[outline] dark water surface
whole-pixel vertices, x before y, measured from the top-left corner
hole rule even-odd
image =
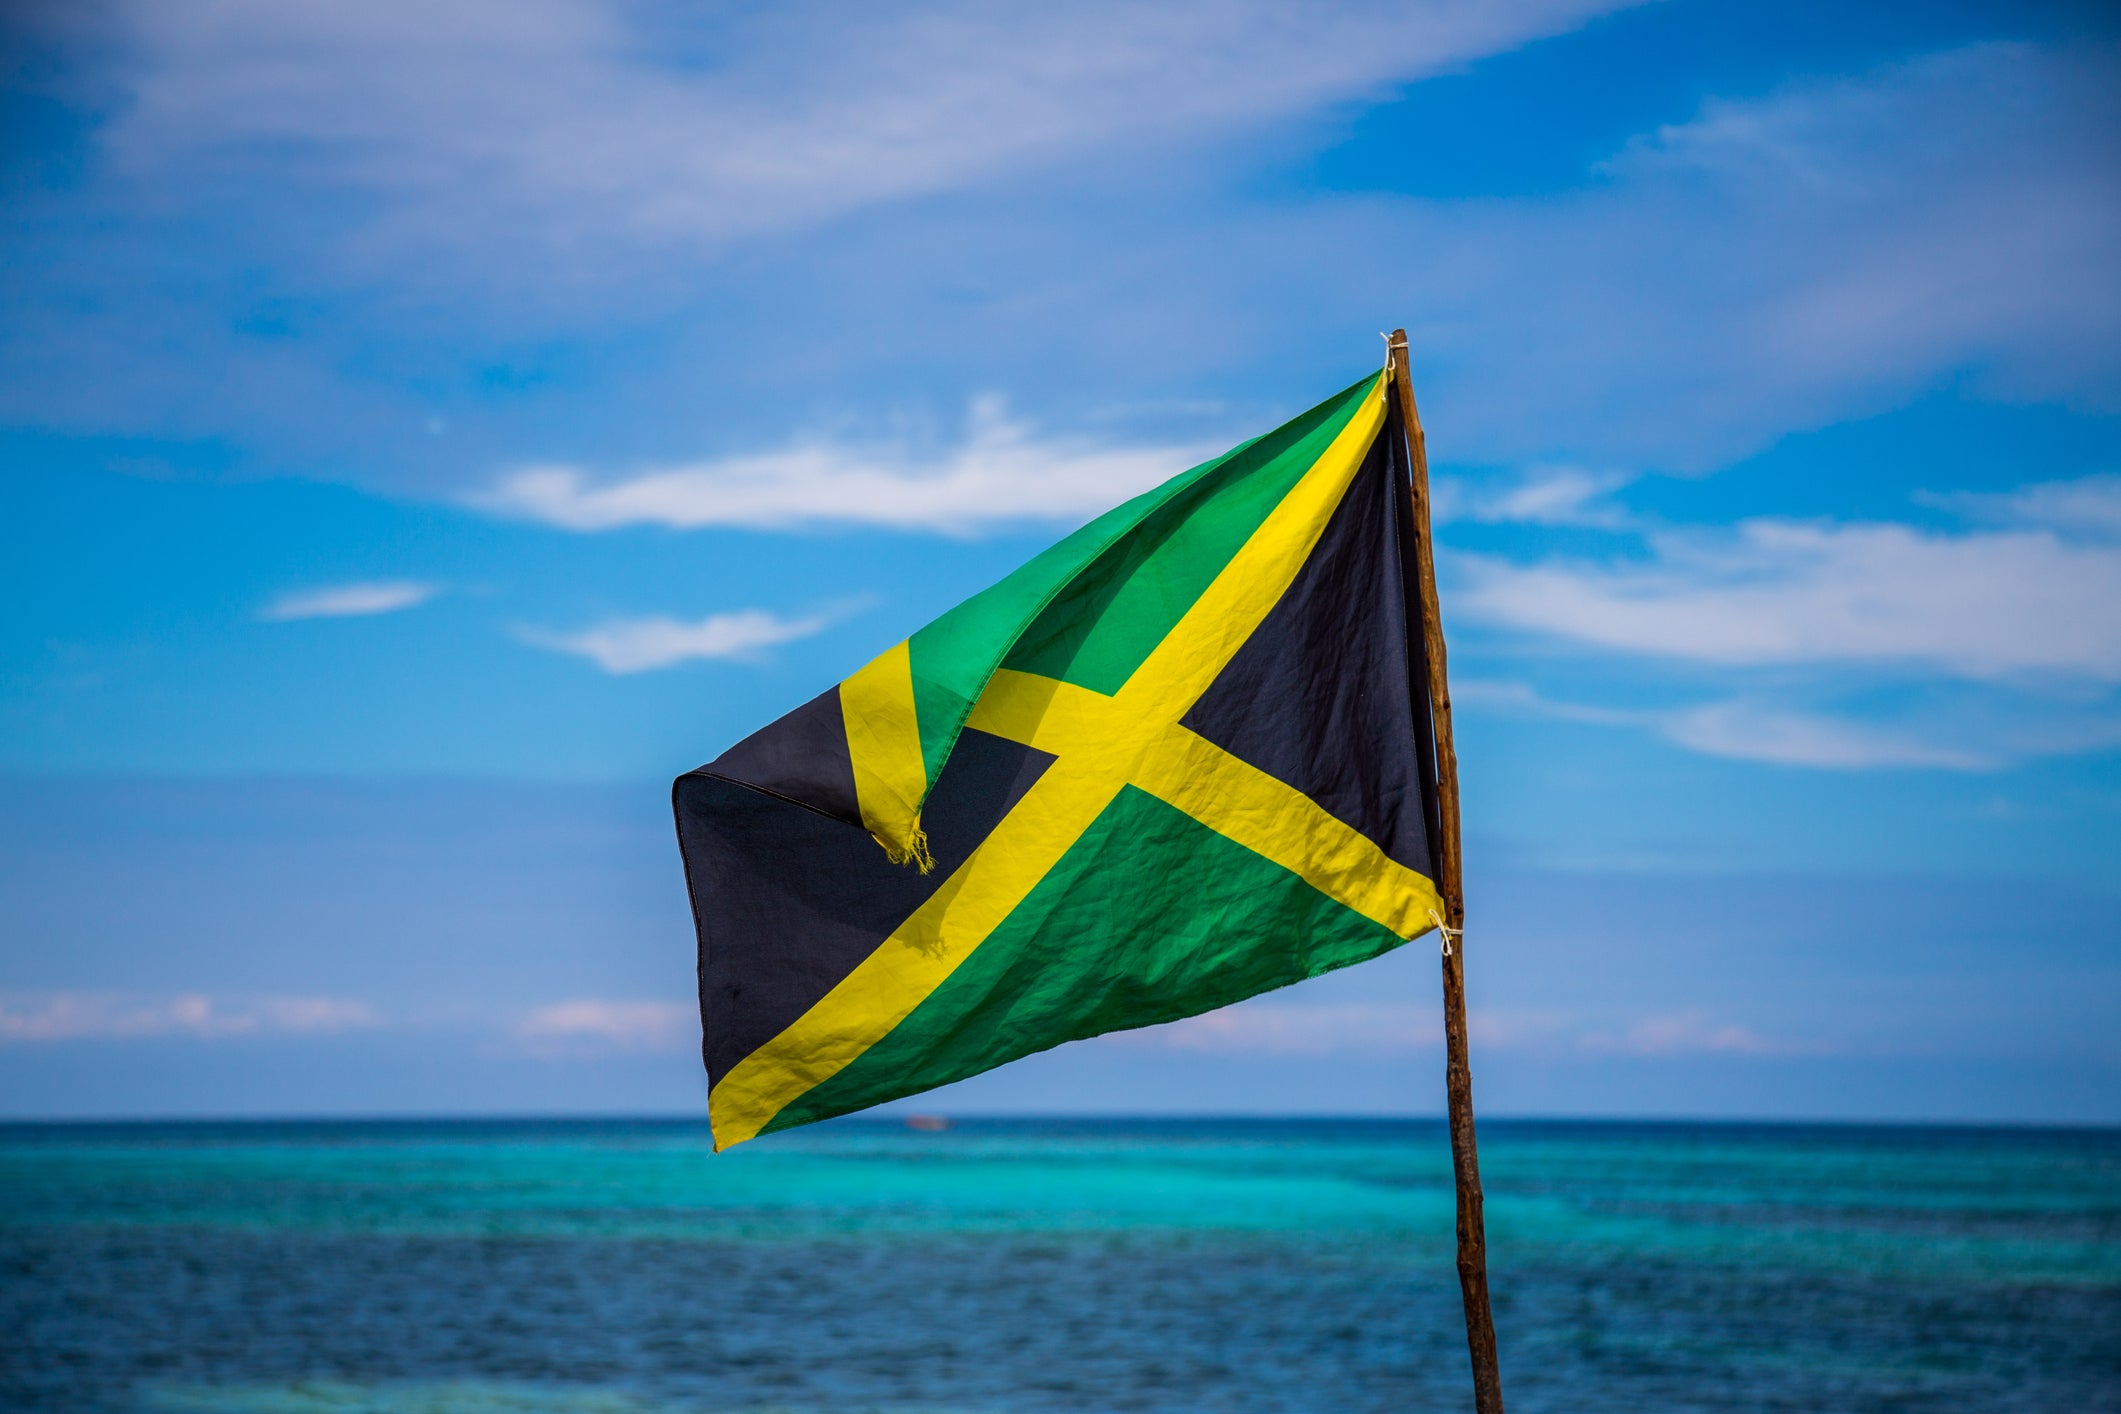
[[[1081,1410],[1352,1411],[1466,1408],[1468,1384],[1454,1272],[1448,1154],[1442,1126],[1426,1122],[969,1122],[940,1135],[848,1122],[771,1137],[716,1158],[699,1125],[650,1122],[0,1126],[0,1406],[52,1410],[332,1411]],[[1482,1128],[1497,1319],[1511,1410],[2121,1410],[2121,1131],[1492,1123]]]

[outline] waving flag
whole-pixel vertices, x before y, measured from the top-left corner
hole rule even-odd
[[[1183,1018],[1380,954],[1442,922],[1432,848],[1439,826],[1428,688],[1412,562],[1406,437],[1382,374],[1101,517],[871,662],[844,682],[675,782],[674,804],[698,933],[700,995],[715,1147],[917,1093],[1071,1040]]]

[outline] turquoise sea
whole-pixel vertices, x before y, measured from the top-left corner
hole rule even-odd
[[[1438,1122],[968,1121],[936,1134],[871,1120],[796,1130],[714,1157],[697,1123],[355,1123],[0,1127],[0,1404],[11,1410],[250,1412],[884,1410],[1382,1411],[1466,1408],[1468,1385],[1452,1256],[1448,1147]],[[2121,1131],[1487,1122],[1482,1131],[1498,1328],[1511,1410],[2121,1410]]]

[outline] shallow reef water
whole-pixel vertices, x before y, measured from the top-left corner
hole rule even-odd
[[[976,1120],[931,1133],[872,1119],[791,1131],[715,1156],[700,1124],[647,1121],[0,1126],[0,1408],[74,1411],[216,1411],[220,1414],[663,1414],[667,1411],[1336,1411],[1462,1409],[1470,1402],[1455,1274],[1448,1144],[1439,1122]],[[2121,1131],[1488,1121],[1481,1133],[1498,1335],[1511,1410],[2121,1410]]]

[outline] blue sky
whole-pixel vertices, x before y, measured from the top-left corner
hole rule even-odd
[[[1098,510],[1302,409],[1381,360],[1380,329],[1408,326],[1438,484],[1440,565],[1464,751],[1477,1075],[1496,1112],[2121,1120],[2121,27],[2101,6],[1554,3],[1315,7],[1299,21],[1250,5],[684,8],[587,0],[301,6],[203,2],[12,7],[0,64],[0,1112],[8,1115],[696,1109],[689,928],[663,801],[668,779],[809,696]],[[1190,1024],[1076,1046],[969,1083],[934,1103],[967,1109],[1432,1111],[1440,1105],[1432,954],[1426,946]]]

